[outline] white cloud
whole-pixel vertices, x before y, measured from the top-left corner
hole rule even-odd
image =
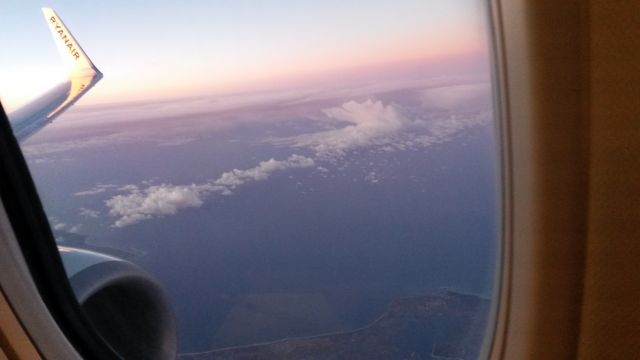
[[[427,147],[433,144],[450,140],[454,135],[467,128],[489,122],[490,117],[488,113],[475,112],[474,115],[462,113],[458,115],[440,115],[440,117],[424,119],[418,118],[411,118],[397,106],[369,99],[363,102],[350,101],[339,107],[324,110],[325,117],[324,121],[338,121],[346,122],[347,126],[284,138],[273,139],[269,141],[277,145],[307,148],[315,152],[318,159],[332,162],[353,150],[360,149],[389,152]],[[474,87],[451,90],[448,96],[457,99],[468,99],[475,96],[484,90],[480,85]],[[445,90],[439,90],[442,95]]]
[[[423,90],[421,94],[421,98],[422,104],[426,107],[434,107],[448,109],[452,110],[478,102],[485,104],[491,104],[486,100],[490,99],[491,85],[488,83],[478,83],[476,84],[464,84],[449,86],[436,87]]]
[[[125,185],[118,188],[117,190],[121,192],[134,192],[138,190],[139,189],[137,185],[129,184],[127,185]],[[152,184],[147,184],[150,185]]]
[[[63,223],[55,223],[57,224],[53,224],[53,229],[56,230],[62,230],[66,228],[67,228],[67,224]]]
[[[165,140],[158,142],[157,146],[168,147],[173,147],[187,144],[197,140],[197,138],[195,137],[181,136],[177,136],[174,138]]]
[[[82,149],[90,149],[97,148],[108,145],[134,142],[139,139],[131,135],[123,133],[108,134],[110,135],[88,137],[84,139],[38,143],[33,144],[29,143],[23,146],[22,149],[26,157],[31,158],[37,157],[39,158],[62,153],[73,150]]]
[[[98,218],[100,214],[100,211],[90,209],[86,208],[80,208],[79,211],[79,215],[86,218]]]
[[[107,184],[98,184],[93,187],[93,188],[86,190],[77,192],[72,195],[77,196],[85,196],[96,195],[104,192],[118,187],[117,185]]]
[[[71,140],[55,141],[57,140],[35,143],[28,143],[22,146],[23,151],[26,157],[33,163],[42,163],[47,162],[60,161],[61,155],[70,152],[80,150],[91,150],[118,145],[147,143],[165,147],[170,146],[180,146],[197,140],[197,136],[188,136],[180,133],[181,130],[171,129],[175,132],[164,133],[160,130],[146,130],[131,130],[127,132],[121,132],[104,135],[89,136]]]
[[[183,209],[200,207],[211,194],[230,195],[238,187],[247,183],[266,180],[275,172],[296,168],[314,167],[318,161],[335,162],[351,151],[360,150],[382,151],[386,152],[427,147],[450,140],[464,129],[487,122],[490,118],[489,113],[459,114],[454,112],[422,118],[410,114],[422,114],[421,109],[401,108],[396,105],[370,99],[363,102],[349,101],[340,106],[323,110],[324,115],[319,119],[334,128],[285,138],[268,140],[279,145],[310,150],[316,155],[312,158],[294,154],[284,160],[269,159],[250,169],[235,169],[223,173],[219,178],[210,180],[200,184],[182,185],[142,183],[137,185],[129,184],[113,190],[121,194],[112,197],[105,202],[111,216],[116,217],[113,227],[122,227],[134,224],[148,219],[175,214]],[[472,88],[457,88],[450,91],[459,95],[447,95],[452,99],[475,98],[479,90]],[[381,179],[377,172],[371,171],[365,177],[366,182],[377,183]],[[102,188],[96,187],[76,195],[89,195],[89,191],[104,192]],[[317,172],[326,176],[328,169],[322,166],[316,166]],[[424,93],[420,99],[426,101],[430,95]]]
[[[488,123],[490,120],[490,115],[487,113],[480,113],[480,114],[461,116],[452,115],[447,118],[433,121],[430,125],[428,134],[415,136],[414,138],[406,142],[406,146],[410,147],[414,147],[418,146],[423,147],[427,147],[432,145],[449,141],[462,131],[472,127]]]
[[[372,169],[365,177],[365,180],[373,184],[378,183],[379,181],[379,177],[375,170],[374,172]]]
[[[290,156],[287,160],[281,161],[273,159],[263,161],[257,166],[253,168],[244,170],[235,169],[231,171],[223,173],[218,179],[213,182],[216,185],[232,189],[247,182],[265,180],[274,172],[291,168],[300,168],[314,166],[315,163],[313,159],[294,154]]]
[[[72,225],[62,222],[57,218],[55,217],[49,217],[48,219],[51,227],[55,232],[59,232],[76,233],[81,229],[82,225],[78,224]]]
[[[201,206],[203,202],[202,198],[208,190],[206,185],[173,186],[173,185],[162,184],[149,187],[143,190],[136,189],[125,195],[117,195],[107,200],[106,204],[110,209],[109,213],[114,216],[118,216],[114,226],[121,227],[137,223],[143,220],[158,216],[175,214],[179,209],[191,207],[197,207]]]
[[[339,128],[275,140],[276,143],[297,147],[304,147],[312,149],[317,156],[324,159],[343,155],[348,151],[355,148],[388,143],[393,135],[408,127],[413,126],[412,122],[401,113],[398,108],[392,105],[385,105],[380,101],[374,101],[370,99],[361,103],[353,101],[347,102],[340,107],[327,109],[323,111],[329,120],[338,120],[348,123],[346,126]]]
[[[294,154],[285,160],[278,160],[272,159],[260,162],[256,167],[242,170],[238,169],[223,173],[219,178],[202,184],[180,185],[163,184],[149,186],[143,190],[135,185],[129,185],[119,188],[127,194],[116,195],[105,202],[109,210],[109,214],[117,218],[113,227],[123,227],[135,224],[139,222],[161,216],[173,215],[182,209],[200,207],[206,198],[215,192],[224,195],[231,195],[231,190],[249,182],[266,180],[275,172],[293,168],[302,168],[314,166],[314,160],[303,156]]]

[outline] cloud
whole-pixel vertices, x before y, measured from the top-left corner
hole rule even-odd
[[[234,169],[224,173],[218,178],[202,184],[180,185],[165,184],[149,186],[141,190],[137,185],[128,185],[120,188],[119,190],[127,193],[114,196],[105,202],[111,216],[117,217],[113,227],[123,227],[135,224],[142,221],[162,216],[173,215],[182,209],[200,207],[208,196],[215,193],[230,195],[232,190],[246,183],[266,180],[275,172],[293,168],[303,168],[315,166],[314,159],[295,154],[284,160],[269,159],[261,162],[255,167],[247,169]]]
[[[315,163],[313,159],[294,154],[284,161],[280,161],[273,159],[261,162],[259,165],[253,168],[244,170],[235,169],[231,171],[223,173],[218,179],[214,181],[215,185],[221,186],[232,189],[247,182],[265,180],[274,172],[291,168],[301,168],[314,166]]]
[[[100,214],[100,211],[90,209],[86,208],[80,208],[79,211],[79,215],[86,218],[98,218]]]
[[[427,147],[432,145],[446,142],[451,140],[458,134],[464,130],[476,126],[486,124],[490,122],[490,113],[478,113],[480,114],[468,115],[459,115],[461,116],[452,115],[444,119],[440,119],[432,122],[429,127],[429,133],[415,136],[406,142],[405,145],[412,148],[419,147]]]
[[[171,133],[167,134],[163,134],[160,130],[150,131],[132,130],[126,133],[121,132],[104,135],[89,136],[89,137],[71,140],[57,141],[51,141],[39,143],[28,143],[21,147],[26,157],[34,163],[42,163],[46,162],[59,161],[56,157],[68,152],[80,150],[92,150],[110,146],[130,144],[148,143],[163,147],[180,146],[197,140],[197,136],[189,136]]]
[[[101,125],[119,123],[137,123],[157,120],[162,118],[179,117],[192,117],[204,114],[213,115],[231,110],[244,109],[257,105],[267,105],[296,100],[318,91],[314,89],[296,89],[294,90],[272,90],[218,94],[211,96],[203,96],[157,100],[82,106],[74,109],[65,114],[65,122],[57,127],[86,127],[94,125]]]
[[[490,117],[488,112],[458,113],[441,113],[436,116],[431,114],[426,119],[407,115],[416,112],[404,109],[394,104],[385,104],[381,101],[375,101],[370,99],[363,102],[350,101],[345,103],[341,106],[324,110],[325,118],[321,121],[341,122],[347,124],[337,128],[283,138],[269,139],[271,143],[283,146],[307,148],[313,151],[319,160],[333,161],[344,156],[350,151],[361,149],[389,152],[400,150],[415,149],[450,140],[456,134],[467,128],[489,122]],[[468,99],[481,92],[482,87],[478,86],[460,89],[456,86],[452,93],[460,92],[465,93],[457,97],[453,95],[450,97]]]
[[[369,100],[362,102],[350,101],[339,107],[324,110],[327,120],[337,120],[348,124],[340,128],[274,140],[275,143],[288,146],[309,148],[315,152],[317,156],[324,159],[343,155],[348,151],[356,148],[387,144],[393,135],[408,127],[412,126],[412,122],[394,105],[385,105],[380,101]]]
[[[195,137],[181,136],[176,136],[175,138],[162,141],[158,142],[157,146],[168,147],[173,147],[188,144],[197,140],[197,138]]]
[[[118,187],[117,185],[107,184],[97,184],[94,188],[82,191],[77,192],[72,195],[77,196],[85,196],[96,195],[104,192]]]
[[[207,185],[203,185],[175,186],[166,184],[151,186],[143,190],[136,189],[125,195],[117,195],[107,200],[106,205],[110,209],[109,213],[114,216],[119,216],[114,225],[114,227],[121,227],[134,224],[143,220],[165,215],[173,215],[179,210],[184,208],[201,206],[203,202],[203,198],[210,190]]]
[[[372,170],[365,176],[365,180],[373,184],[378,183],[379,181],[379,177],[376,171]]]
[[[134,192],[138,190],[140,188],[136,185],[130,184],[126,185],[125,185],[118,188],[117,190],[121,192]]]
[[[436,87],[423,90],[420,95],[423,106],[432,108],[434,107],[448,109],[459,109],[465,106],[472,106],[475,104],[482,104],[486,105],[491,97],[491,85],[488,83],[477,83],[475,84],[464,84],[449,86]]]
[[[38,157],[38,158],[80,149],[90,149],[102,147],[108,145],[128,143],[139,141],[141,139],[126,133],[114,133],[109,135],[99,136],[95,136],[77,140],[57,141],[32,144],[27,144],[21,147],[26,157],[31,158]]]
[[[268,139],[273,144],[294,148],[303,148],[315,154],[311,157],[294,154],[283,160],[268,159],[249,169],[234,169],[223,173],[217,178],[199,184],[183,185],[142,183],[125,185],[112,190],[119,193],[105,202],[110,215],[115,218],[114,227],[125,227],[146,220],[175,214],[184,209],[200,207],[208,197],[214,194],[231,195],[238,187],[251,182],[264,181],[274,173],[288,169],[314,167],[321,176],[327,176],[328,169],[323,166],[342,158],[350,152],[362,149],[367,151],[384,152],[422,148],[451,140],[464,129],[489,122],[490,112],[473,112],[441,111],[425,113],[424,107],[430,95],[421,92],[416,99],[418,104],[411,107],[401,107],[396,104],[373,99],[360,102],[348,101],[337,107],[324,109],[318,121],[325,122],[324,130],[283,138]],[[475,99],[480,89],[459,87],[447,90],[451,99]],[[372,170],[365,175],[365,180],[373,184],[381,181],[380,174]],[[96,188],[77,193],[78,196],[107,191],[97,186]]]
[[[67,228],[67,224],[63,223],[55,223],[57,224],[53,224],[53,229],[56,230],[61,230]]]
[[[163,130],[140,130],[132,129],[126,132],[120,132],[104,135],[84,136],[71,140],[57,140],[34,143],[27,143],[21,147],[26,157],[33,163],[41,163],[59,161],[62,154],[74,151],[83,150],[91,150],[118,145],[147,143],[163,147],[172,147],[187,144],[197,140],[199,138],[194,135],[190,136],[179,133],[186,130],[172,128],[172,132],[164,133]]]
[[[57,233],[58,232],[77,233],[81,229],[82,225],[78,224],[73,225],[62,222],[57,218],[55,217],[49,217],[48,219],[51,227],[53,231]]]

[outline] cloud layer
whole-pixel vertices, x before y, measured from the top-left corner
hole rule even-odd
[[[323,110],[327,121],[337,121],[347,124],[338,128],[274,140],[277,144],[298,148],[306,148],[315,153],[314,158],[307,157],[295,154],[284,160],[269,159],[250,169],[234,169],[224,173],[218,178],[201,184],[181,185],[164,184],[158,185],[147,185],[144,189],[134,185],[126,185],[116,190],[122,193],[112,197],[106,201],[110,216],[116,217],[113,227],[123,227],[153,218],[175,214],[182,209],[200,207],[208,196],[215,194],[230,195],[234,189],[247,183],[266,180],[275,172],[296,168],[305,168],[315,166],[318,161],[334,161],[351,151],[361,148],[367,148],[377,151],[394,151],[421,148],[448,141],[464,129],[484,123],[488,120],[487,114],[449,116],[426,120],[420,119],[411,119],[396,106],[390,104],[386,105],[380,101],[368,100],[363,102],[349,101],[338,107]],[[86,195],[107,190],[104,185],[75,195]],[[378,174],[372,171],[365,179],[371,183],[376,183],[380,181]]]
[[[389,137],[399,132],[404,128],[410,126],[411,122],[401,113],[397,107],[390,105],[385,105],[380,101],[374,101],[370,99],[361,103],[353,101],[348,102],[339,107],[322,110],[326,116],[326,120],[333,121],[337,120],[348,125],[334,129],[273,140],[277,144],[287,146],[308,148],[314,151],[319,158],[326,159],[342,155],[355,148],[383,144],[388,142]]]
[[[218,179],[213,182],[214,185],[232,189],[247,182],[265,180],[274,172],[284,170],[291,168],[299,168],[310,167],[315,164],[313,159],[294,154],[290,156],[287,160],[281,161],[273,159],[263,161],[256,167],[244,170],[235,169],[231,171],[223,173]]]
[[[269,141],[277,145],[311,149],[319,160],[334,160],[343,156],[350,151],[358,149],[365,149],[389,151],[413,149],[447,141],[464,129],[488,122],[489,118],[488,114],[478,113],[471,115],[442,115],[438,117],[422,119],[408,116],[404,110],[393,104],[387,104],[369,99],[363,102],[348,101],[339,107],[322,110],[326,116],[325,121],[338,121],[347,124],[338,128],[285,138],[273,139]],[[455,99],[465,97],[461,95]]]
[[[339,106],[323,109],[319,115],[317,104],[313,104],[314,116],[306,119],[321,122],[314,129],[323,129],[293,136],[273,138],[264,141],[298,152],[311,153],[310,157],[294,154],[283,160],[269,159],[251,168],[230,170],[213,179],[197,184],[184,185],[162,184],[158,181],[124,185],[98,184],[93,188],[77,192],[75,196],[110,195],[106,202],[107,212],[81,208],[79,215],[88,219],[107,213],[114,218],[113,227],[123,227],[158,217],[173,215],[184,209],[201,207],[207,198],[215,194],[228,195],[244,184],[266,180],[274,173],[288,169],[315,167],[317,175],[326,177],[332,167],[339,170],[352,160],[348,155],[357,152],[388,152],[420,149],[451,140],[467,128],[489,123],[491,118],[490,109],[478,110],[477,104],[490,104],[490,87],[486,84],[461,84],[414,89],[411,94],[401,98],[402,104],[379,100],[389,98],[385,95],[373,96],[372,93],[381,94],[378,90],[364,89],[359,97],[372,96],[364,101],[348,101]],[[190,127],[172,132],[169,136],[161,132],[149,133],[146,126],[129,131],[96,136],[78,140],[53,143],[35,143],[27,146],[24,151],[31,157],[55,155],[71,150],[95,148],[117,144],[148,142],[162,146],[176,146],[193,140],[210,129]],[[261,104],[276,101],[286,104],[291,102],[302,103],[328,98],[324,93],[310,93],[281,94],[276,97],[227,99],[225,104],[215,103],[220,109],[243,108],[248,102]],[[384,172],[377,171],[370,163],[363,178],[372,185],[384,180]],[[191,99],[209,110],[206,99]],[[311,107],[304,107],[300,116],[308,115]],[[244,118],[255,120],[257,114],[250,112]],[[237,123],[222,119],[215,124]],[[288,111],[282,119],[292,119]],[[140,111],[144,112],[145,106],[140,105]]]
[[[255,167],[247,169],[235,169],[224,173],[217,179],[202,184],[180,185],[163,184],[149,186],[143,189],[133,185],[124,186],[120,190],[127,193],[114,196],[105,202],[109,210],[109,214],[117,218],[113,227],[123,227],[161,216],[172,215],[185,208],[201,207],[205,198],[215,193],[227,195],[232,193],[232,190],[244,184],[268,179],[273,173],[287,169],[312,167],[316,164],[313,159],[295,154],[284,160],[271,159],[261,162]]]
[[[93,187],[93,188],[86,190],[74,193],[73,195],[76,196],[85,196],[96,195],[104,192],[111,189],[117,188],[117,185],[107,184],[98,184]]]
[[[201,184],[181,185],[164,184],[158,185],[144,184],[144,188],[134,185],[126,185],[116,189],[120,194],[112,197],[105,202],[110,215],[116,218],[113,227],[123,227],[158,217],[172,215],[183,209],[200,207],[208,196],[215,194],[230,195],[234,189],[247,183],[266,180],[274,173],[288,169],[313,167],[319,162],[334,162],[354,150],[367,149],[374,151],[392,151],[423,148],[450,140],[464,129],[488,122],[490,117],[486,113],[442,115],[425,119],[407,116],[408,111],[396,105],[370,99],[362,102],[348,101],[341,106],[323,110],[324,120],[338,125],[333,129],[269,140],[277,145],[310,150],[315,154],[313,158],[294,154],[284,160],[269,159],[261,162],[256,167],[245,169],[234,169],[224,173],[218,178]],[[99,185],[94,188],[75,195],[88,195],[108,190],[105,185]],[[380,181],[378,173],[371,172],[364,179],[371,183],[376,183]],[[455,99],[468,98],[467,94],[476,92],[465,88],[462,95],[450,96]]]

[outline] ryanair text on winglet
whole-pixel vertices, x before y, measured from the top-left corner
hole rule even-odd
[[[74,58],[75,60],[79,60],[80,55],[70,38],[65,32],[62,26],[54,16],[51,16],[49,20],[50,20],[56,31],[64,42],[66,47],[68,48],[70,53]]]

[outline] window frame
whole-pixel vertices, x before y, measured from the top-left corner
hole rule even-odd
[[[4,266],[0,284],[8,300],[41,356],[45,358],[57,358],[78,357],[96,359],[112,359],[120,357],[98,333],[83,312],[68,281],[57,247],[55,240],[29,170],[2,105],[0,103],[0,175],[0,228],[0,243],[4,248],[0,257]]]
[[[552,0],[490,0],[494,52],[497,110],[502,133],[503,209],[502,267],[496,293],[494,338],[485,344],[488,359],[518,359],[577,358],[582,301],[585,249],[587,235],[589,126],[588,119],[588,34],[585,30],[588,18],[588,2],[574,1],[560,2]]]

